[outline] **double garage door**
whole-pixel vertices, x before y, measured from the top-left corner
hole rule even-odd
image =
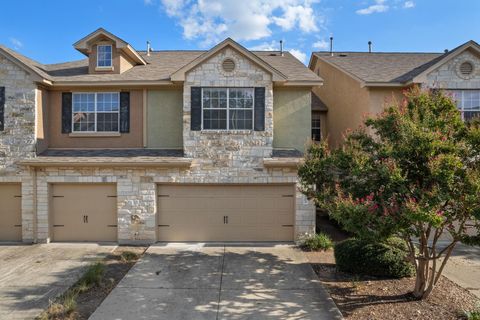
[[[293,241],[294,211],[294,187],[290,185],[162,185],[158,187],[158,241]]]
[[[157,240],[162,241],[293,241],[295,188],[291,185],[178,185],[158,185],[158,204],[157,217],[158,227]],[[117,211],[116,184],[53,184],[51,188],[51,206],[52,236],[54,241],[117,241]]]
[[[21,184],[0,184],[0,241],[22,241],[22,232],[21,203]]]

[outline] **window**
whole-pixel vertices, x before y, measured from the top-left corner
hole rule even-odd
[[[254,88],[202,88],[202,104],[203,130],[253,130]]]
[[[462,119],[468,121],[476,117],[480,117],[480,90],[452,90],[453,96],[456,101],[458,107],[462,114]]]
[[[73,109],[73,132],[119,132],[119,93],[73,93],[73,101],[72,105]]]
[[[98,45],[97,48],[97,66],[100,67],[111,67],[112,65],[112,46],[110,45]]]
[[[314,113],[312,113],[312,119],[311,128],[312,140],[315,141],[321,141],[321,122],[320,113],[316,112]]]

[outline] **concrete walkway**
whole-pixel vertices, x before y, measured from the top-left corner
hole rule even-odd
[[[171,320],[186,319],[190,320],[213,319],[316,319],[320,320],[341,319],[341,315],[325,289],[321,285],[303,253],[288,245],[257,246],[191,245],[170,245],[151,246],[145,255],[130,271],[90,318],[94,320],[107,319],[166,319]]]
[[[476,246],[467,246],[459,243],[455,248],[444,270],[443,275],[450,279],[450,280],[467,289],[475,295],[480,298],[480,247]]]
[[[49,301],[65,291],[75,283],[90,262],[96,261],[113,250],[116,246],[102,246],[91,244],[46,244],[42,245],[0,245],[0,319],[33,319],[49,305]]]

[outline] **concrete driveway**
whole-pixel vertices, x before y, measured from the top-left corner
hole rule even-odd
[[[94,320],[107,319],[167,319],[171,320],[184,319],[194,320],[209,319],[341,319],[341,315],[326,291],[319,282],[303,253],[288,245],[258,247],[211,245],[172,245],[159,245],[150,247],[145,255],[130,271],[90,318]]]
[[[65,291],[76,282],[89,263],[96,261],[113,250],[116,246],[101,246],[94,244],[46,244],[42,245],[0,245],[0,319],[33,319],[48,306],[49,301]]]

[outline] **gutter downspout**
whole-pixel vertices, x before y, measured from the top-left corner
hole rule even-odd
[[[36,244],[38,243],[38,225],[37,204],[37,172],[35,167],[30,167],[31,169],[29,170],[33,170],[32,174],[33,184],[33,188],[32,192],[33,192],[32,198],[33,204],[33,216],[34,214],[33,221],[33,243]]]

